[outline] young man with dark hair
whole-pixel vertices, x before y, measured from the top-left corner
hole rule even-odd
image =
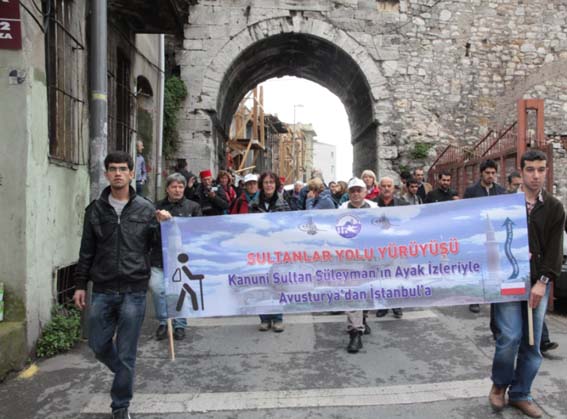
[[[521,186],[522,182],[521,174],[517,171],[513,171],[508,175],[507,180],[507,192],[510,193],[515,193],[519,191]]]
[[[531,287],[528,302],[509,302],[494,304],[494,320],[499,332],[496,342],[496,346],[492,368],[492,377],[493,384],[489,396],[489,402],[496,411],[502,410],[506,404],[505,395],[507,389],[509,397],[508,404],[520,410],[529,417],[538,418],[543,415],[541,410],[531,399],[531,387],[540,367],[542,359],[540,347],[544,317],[547,307],[550,288],[561,272],[562,259],[563,233],[565,226],[565,213],[561,202],[546,192],[543,188],[548,168],[546,154],[537,150],[529,150],[521,157],[521,169],[528,219],[528,239],[530,254],[530,271]],[[528,344],[528,324],[526,312],[528,306],[533,312],[533,324],[534,346]]]
[[[76,290],[73,298],[76,306],[82,310],[86,305],[86,285],[89,280],[93,282],[92,300],[88,314],[89,344],[97,359],[106,365],[114,374],[111,391],[113,419],[129,419],[128,408],[132,397],[137,345],[145,311],[146,295],[150,273],[149,252],[158,222],[166,218],[157,215],[151,202],[137,194],[130,184],[135,175],[133,159],[126,152],[112,152],[104,159],[105,175],[110,185],[103,190],[100,197],[92,202],[86,209],[78,264],[75,272]]]
[[[505,194],[506,190],[495,182],[497,174],[497,166],[494,160],[487,159],[480,164],[480,180],[466,189],[463,197],[464,199],[491,196]],[[480,313],[480,304],[469,304],[469,310],[473,313]]]
[[[458,199],[458,196],[456,192],[450,188],[451,184],[451,173],[447,171],[441,171],[438,176],[438,184],[437,188],[433,190],[428,193],[424,202],[427,203],[442,202],[451,200]]]
[[[464,199],[490,196],[505,194],[506,190],[495,182],[497,174],[497,164],[492,160],[486,160],[480,164],[480,180],[466,189],[463,197]]]
[[[420,205],[424,203],[418,193],[419,185],[418,180],[411,178],[406,181],[406,192],[402,198],[410,205]]]

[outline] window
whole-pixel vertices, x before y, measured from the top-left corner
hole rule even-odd
[[[84,18],[81,14],[82,8],[77,6],[77,2],[66,0],[52,0],[43,2],[43,8],[47,19],[45,39],[47,87],[48,91],[48,110],[49,154],[51,158],[75,164],[82,164],[86,162],[86,152],[83,139],[83,114],[85,103],[86,75],[84,48]]]
[[[127,56],[119,49],[117,54],[116,87],[116,150],[130,152],[131,128],[131,105],[130,76],[130,62]]]

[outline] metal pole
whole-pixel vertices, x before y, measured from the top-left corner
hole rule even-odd
[[[107,153],[108,146],[107,141],[108,130],[107,85],[107,0],[91,0],[90,29],[89,66],[90,90],[90,138],[89,153],[90,194],[91,200],[98,198],[105,184],[103,161]]]
[[[159,111],[158,136],[157,150],[156,167],[156,187],[155,194],[156,200],[162,195],[162,181],[163,135],[164,109],[164,92],[165,70],[165,51],[164,34],[160,35],[159,79]]]

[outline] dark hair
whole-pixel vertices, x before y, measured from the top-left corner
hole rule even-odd
[[[521,178],[521,174],[517,171],[514,171],[510,173],[507,178],[509,184],[510,183],[511,183],[513,178]]]
[[[400,178],[403,180],[408,180],[413,177],[412,176],[410,172],[406,170],[400,173]]]
[[[451,172],[447,170],[443,170],[439,173],[438,178],[439,179],[440,179],[444,176],[447,176],[452,177]]]
[[[496,170],[497,172],[498,168],[496,162],[493,160],[489,159],[484,161],[480,164],[480,171],[481,173],[485,171],[488,168],[492,168]]]
[[[187,167],[187,163],[186,159],[182,158],[178,158],[177,160],[176,167],[175,165],[176,170],[181,170],[186,168]]]
[[[533,161],[547,161],[547,157],[546,154],[539,150],[532,150],[534,149],[526,151],[523,155],[522,154],[520,165],[520,166],[522,170],[525,166],[525,162],[528,161],[532,162]]]
[[[276,193],[280,190],[281,186],[281,182],[278,176],[274,173],[270,171],[266,171],[261,174],[259,179],[258,182],[259,189],[263,191],[263,182],[266,177],[274,178],[275,182],[276,188]]]
[[[413,173],[415,176],[416,171],[419,170],[424,171],[423,167],[417,167],[413,169]]]
[[[419,183],[416,178],[410,177],[406,182],[406,186],[409,187],[410,187],[410,185],[414,184],[418,185]]]
[[[130,154],[126,152],[122,151],[114,151],[109,153],[106,157],[104,161],[104,166],[106,171],[108,171],[109,165],[112,163],[127,163],[129,169],[131,172],[134,168],[133,160]]]

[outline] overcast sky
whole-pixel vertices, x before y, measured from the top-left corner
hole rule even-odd
[[[295,106],[295,123],[311,123],[316,131],[318,141],[336,145],[337,162],[336,163],[338,180],[348,181],[352,176],[352,164],[353,156],[347,115],[344,106],[336,96],[324,87],[304,79],[286,76],[281,78],[271,79],[261,84],[264,88],[264,108],[267,113],[276,114],[281,121],[291,124],[294,122],[294,105],[304,105],[301,107]]]

